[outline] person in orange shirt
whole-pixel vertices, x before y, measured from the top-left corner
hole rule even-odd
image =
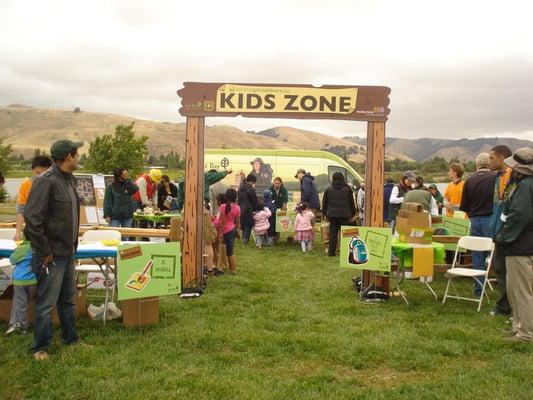
[[[444,196],[444,205],[447,211],[447,216],[453,217],[454,211],[458,211],[460,207],[464,185],[464,181],[462,178],[464,174],[464,168],[461,164],[457,163],[452,163],[449,168],[448,174],[450,179],[452,180],[447,187]]]
[[[14,240],[17,241],[22,239],[22,232],[24,223],[24,219],[23,215],[25,206],[27,202],[30,191],[32,185],[33,179],[50,168],[52,164],[52,160],[48,156],[42,155],[37,155],[32,161],[32,179],[26,178],[20,185],[18,191],[16,207],[16,230]]]

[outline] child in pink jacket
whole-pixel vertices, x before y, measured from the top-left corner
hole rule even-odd
[[[267,234],[270,224],[268,219],[272,214],[270,210],[265,207],[265,203],[260,199],[257,204],[256,210],[253,214],[254,224],[253,228],[256,242],[256,248],[261,248],[263,244],[267,245],[268,238]]]
[[[312,246],[314,238],[314,231],[313,224],[315,216],[311,210],[309,209],[309,205],[305,202],[299,204],[296,208],[297,212],[295,219],[294,227],[296,232],[296,240],[300,241],[302,250],[304,252],[312,250]]]

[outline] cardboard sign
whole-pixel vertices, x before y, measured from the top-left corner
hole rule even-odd
[[[460,218],[456,218],[445,216],[443,218],[443,227],[447,229],[450,233],[450,235],[457,236],[468,236],[470,231],[470,223],[469,219]]]
[[[341,231],[340,256],[340,267],[345,268],[384,271],[391,271],[391,252],[392,232],[391,228],[358,227],[342,226]]]
[[[294,224],[297,212],[296,211],[276,210],[276,232],[294,232]]]
[[[122,300],[177,294],[181,293],[181,267],[179,242],[171,242],[173,243],[120,245],[118,248],[118,257],[117,261],[118,275],[118,300]]]

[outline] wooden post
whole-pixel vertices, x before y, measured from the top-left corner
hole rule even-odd
[[[195,287],[199,285],[202,277],[202,257],[203,251],[202,247],[203,227],[203,199],[204,177],[204,135],[205,117],[187,117],[186,128],[186,149],[185,154],[186,158],[185,179],[184,219],[183,220],[184,232],[183,255],[183,265],[182,288]]]
[[[365,225],[373,227],[383,227],[383,204],[384,182],[385,139],[385,122],[368,122],[367,135],[367,151],[365,181]],[[365,287],[373,282],[374,278],[373,274],[369,271],[364,271],[363,276],[363,284]],[[377,285],[382,287],[384,290],[389,291],[389,282],[388,278],[382,278],[378,277]]]

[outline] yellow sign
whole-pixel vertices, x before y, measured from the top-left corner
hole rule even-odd
[[[216,112],[227,112],[231,113],[240,112],[297,113],[318,113],[351,114],[355,111],[357,98],[357,88],[323,89],[319,88],[284,87],[250,86],[225,84],[217,89]]]

